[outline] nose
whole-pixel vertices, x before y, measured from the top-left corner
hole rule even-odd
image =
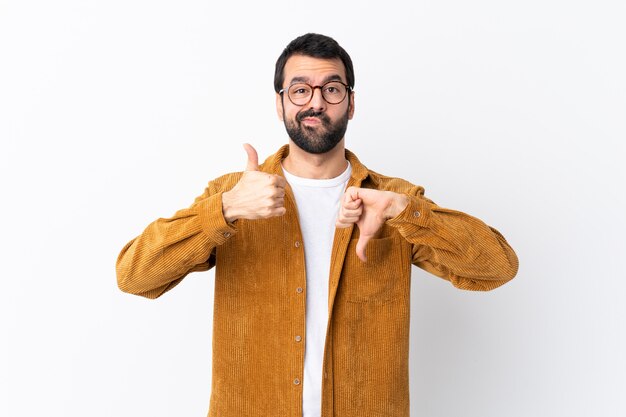
[[[309,103],[309,107],[317,111],[325,111],[327,104],[323,97],[321,87],[318,86],[313,88],[311,99]]]

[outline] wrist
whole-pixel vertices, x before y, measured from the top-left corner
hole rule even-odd
[[[409,203],[409,198],[403,194],[393,193],[393,198],[392,196],[391,202],[385,214],[386,220],[394,218],[400,214],[407,207]]]
[[[228,223],[232,223],[238,220],[234,212],[233,214],[232,198],[231,191],[222,193],[222,213],[224,218]]]

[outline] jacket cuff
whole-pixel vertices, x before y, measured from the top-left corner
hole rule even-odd
[[[210,240],[218,245],[222,244],[235,234],[237,230],[233,224],[228,224],[223,215],[222,204],[222,193],[220,192],[200,201],[196,206],[196,208],[201,223],[202,231],[208,236]]]
[[[401,234],[405,237],[409,237],[419,231],[420,229],[428,227],[432,213],[433,204],[424,199],[406,194],[409,199],[409,202],[403,211],[394,218],[387,220],[387,224],[398,229]]]

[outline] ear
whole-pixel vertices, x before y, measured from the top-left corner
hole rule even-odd
[[[349,103],[348,114],[348,118],[350,121],[353,117],[355,106],[355,102],[354,98],[355,92],[353,91],[351,91],[349,95]]]
[[[276,93],[276,110],[280,121],[284,121],[283,118],[283,108],[282,95]]]

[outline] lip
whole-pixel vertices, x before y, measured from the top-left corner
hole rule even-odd
[[[321,123],[321,120],[317,118],[313,117],[307,117],[303,119],[302,118],[302,123],[308,124],[311,125],[316,125]]]

